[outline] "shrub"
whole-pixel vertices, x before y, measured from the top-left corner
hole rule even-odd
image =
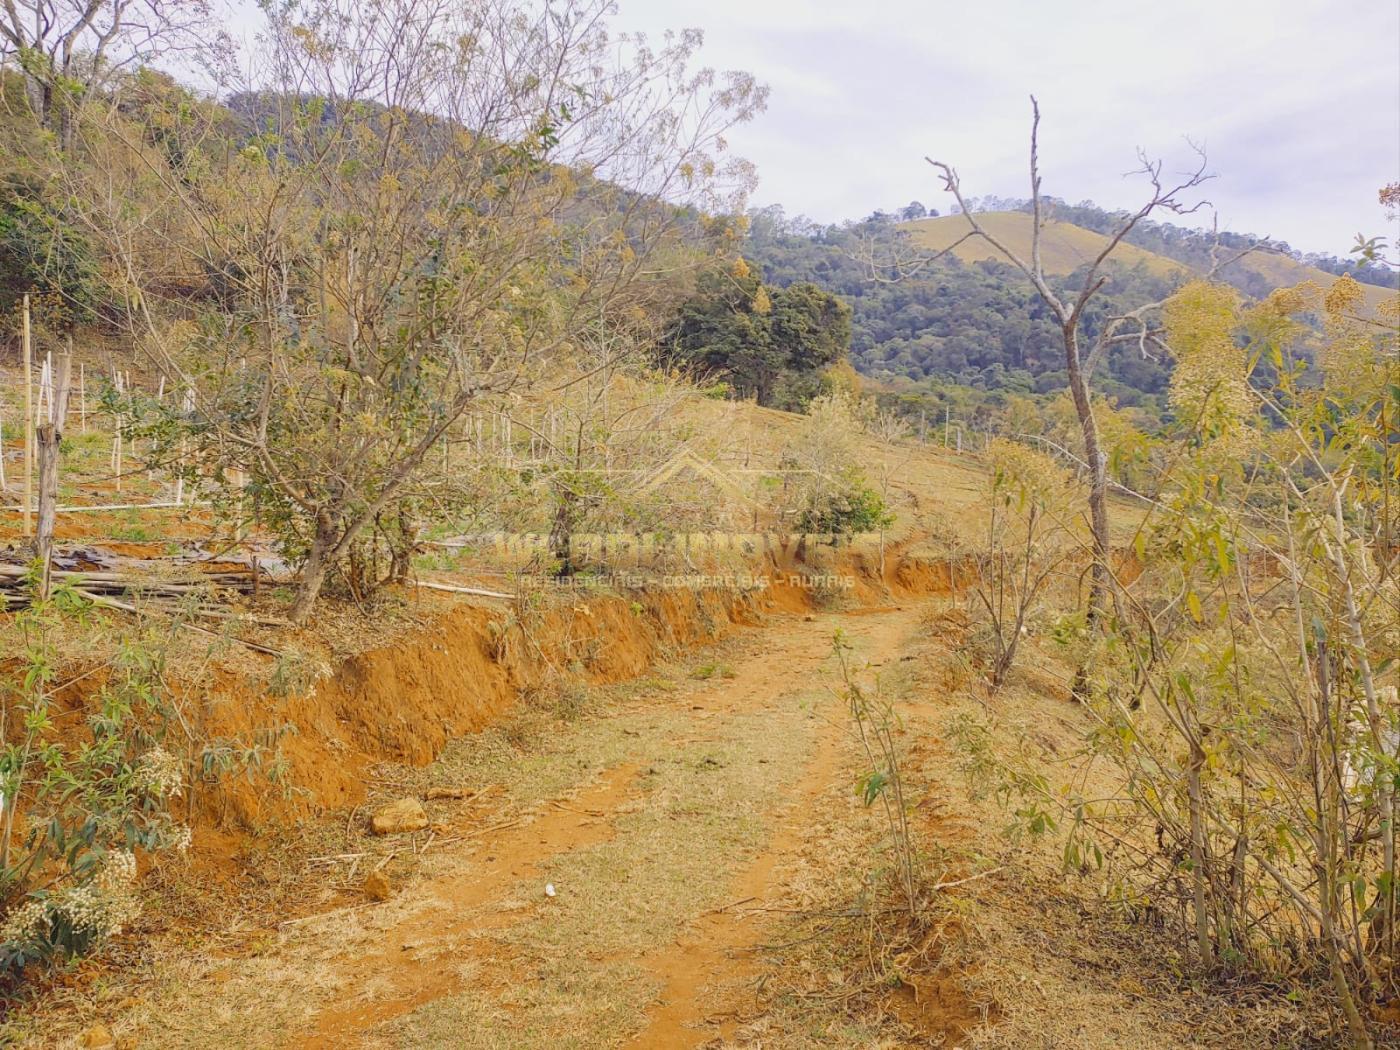
[[[864,532],[877,532],[893,523],[893,518],[880,494],[868,486],[858,471],[848,471],[842,479],[843,484],[821,493],[801,514],[798,523],[800,531],[846,535]]]
[[[183,852],[191,842],[191,828],[173,812],[177,799],[189,801],[196,777],[258,767],[272,780],[280,774],[280,757],[266,758],[282,731],[250,746],[201,736],[196,717],[168,687],[167,656],[185,636],[165,622],[158,633],[122,632],[104,685],[84,701],[85,723],[75,727],[55,701],[65,685],[57,672],[58,645],[71,642],[77,630],[106,628],[90,620],[90,604],[69,584],[15,616],[13,626],[22,641],[20,670],[0,685],[0,726],[8,743],[0,751],[0,973],[14,973],[35,962],[84,953],[128,926],[141,907],[136,891],[136,853]]]

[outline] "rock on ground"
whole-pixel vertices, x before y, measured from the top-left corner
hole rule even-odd
[[[372,814],[370,822],[371,829],[375,835],[390,835],[417,831],[427,828],[429,821],[421,802],[415,798],[402,798],[382,806]]]

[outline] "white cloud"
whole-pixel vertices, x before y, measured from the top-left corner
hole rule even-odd
[[[1023,0],[944,4],[896,0],[831,3],[755,0],[622,0],[618,26],[649,31],[695,25],[706,30],[705,64],[750,70],[773,87],[769,111],[731,137],[735,150],[757,163],[762,182],[756,199],[828,221],[852,217],[917,198],[934,207],[947,206],[922,158],[928,152],[958,164],[969,193],[1024,196],[1029,92],[1036,92],[1043,107],[1042,152],[1046,190],[1076,200],[1089,197],[1108,207],[1138,203],[1139,191],[1121,174],[1134,166],[1137,146],[1179,168],[1192,159],[1184,137],[1206,144],[1219,179],[1208,188],[1224,226],[1282,237],[1301,249],[1345,252],[1355,231],[1386,232],[1375,194],[1379,186],[1400,177],[1400,5],[1331,4],[1309,0],[1182,0],[1172,5],[1080,0],[1065,5]]]

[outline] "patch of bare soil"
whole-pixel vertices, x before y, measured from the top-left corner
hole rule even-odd
[[[572,799],[559,798],[532,819],[518,819],[476,835],[490,852],[469,874],[436,878],[414,886],[402,920],[382,930],[372,949],[332,960],[335,984],[346,992],[346,1000],[331,1005],[317,1016],[313,1031],[296,1042],[308,1048],[335,1048],[355,1034],[451,992],[463,980],[449,960],[465,939],[482,936],[482,927],[464,920],[470,910],[502,894],[511,884],[536,878],[540,861],[554,854],[589,847],[612,834],[608,817],[626,798],[638,770],[633,763],[608,769],[593,786]],[[372,997],[356,994],[373,989]]]
[[[646,1027],[626,1045],[637,1049],[697,1046],[711,1035],[703,1026],[719,1018],[721,1033],[727,1034],[743,1011],[742,1001],[755,968],[753,957],[765,933],[762,925],[751,917],[782,888],[778,876],[781,864],[793,855],[811,830],[812,814],[832,785],[850,783],[852,771],[843,766],[843,746],[849,731],[838,710],[830,711],[819,727],[812,753],[795,783],[788,787],[771,818],[774,828],[763,849],[729,886],[734,903],[697,916],[673,944],[640,960],[648,973],[663,983],[658,1004],[648,1013]],[[913,616],[900,606],[854,610],[856,614],[885,618],[862,636],[864,657],[875,664],[888,659],[903,640]],[[822,642],[829,647],[830,639],[823,631]]]

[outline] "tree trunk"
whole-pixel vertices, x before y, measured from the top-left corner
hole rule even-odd
[[[58,123],[58,135],[61,153],[68,154],[72,152],[75,133],[75,125],[71,99],[66,97],[60,109]]]
[[[572,560],[572,545],[571,540],[576,522],[575,496],[572,492],[564,491],[560,496],[549,539],[549,547],[551,555],[557,562],[556,575],[560,577],[570,576],[577,570]]]
[[[289,619],[296,624],[303,624],[309,616],[323,586],[330,566],[330,554],[335,546],[337,533],[334,520],[327,511],[319,511],[317,517],[315,533],[301,572],[301,578],[296,598],[289,614]]]
[[[52,87],[44,82],[41,77],[32,72],[27,72],[24,76],[25,95],[30,109],[37,123],[44,128],[49,127],[52,104]]]
[[[37,442],[39,485],[35,555],[40,565],[39,600],[46,601],[50,595],[52,546],[55,526],[58,489],[58,464],[61,433],[54,423],[45,423],[37,428],[36,438]]]
[[[1201,775],[1206,756],[1195,740],[1190,743],[1191,755],[1187,778],[1190,827],[1190,851],[1192,866],[1193,910],[1197,947],[1202,971],[1209,971],[1213,965],[1214,956],[1210,934],[1208,904],[1206,894],[1207,879],[1204,805]]]
[[[1081,428],[1087,468],[1090,476],[1089,502],[1094,551],[1088,613],[1091,626],[1104,613],[1109,580],[1110,527],[1107,500],[1106,457],[1102,450],[1087,381],[1080,360],[1077,332],[1071,325],[1063,330],[1070,390]]]
[[[397,524],[399,535],[398,542],[391,546],[391,559],[390,582],[402,583],[408,580],[412,566],[412,557],[416,544],[417,529],[407,511],[400,505],[397,514]]]

